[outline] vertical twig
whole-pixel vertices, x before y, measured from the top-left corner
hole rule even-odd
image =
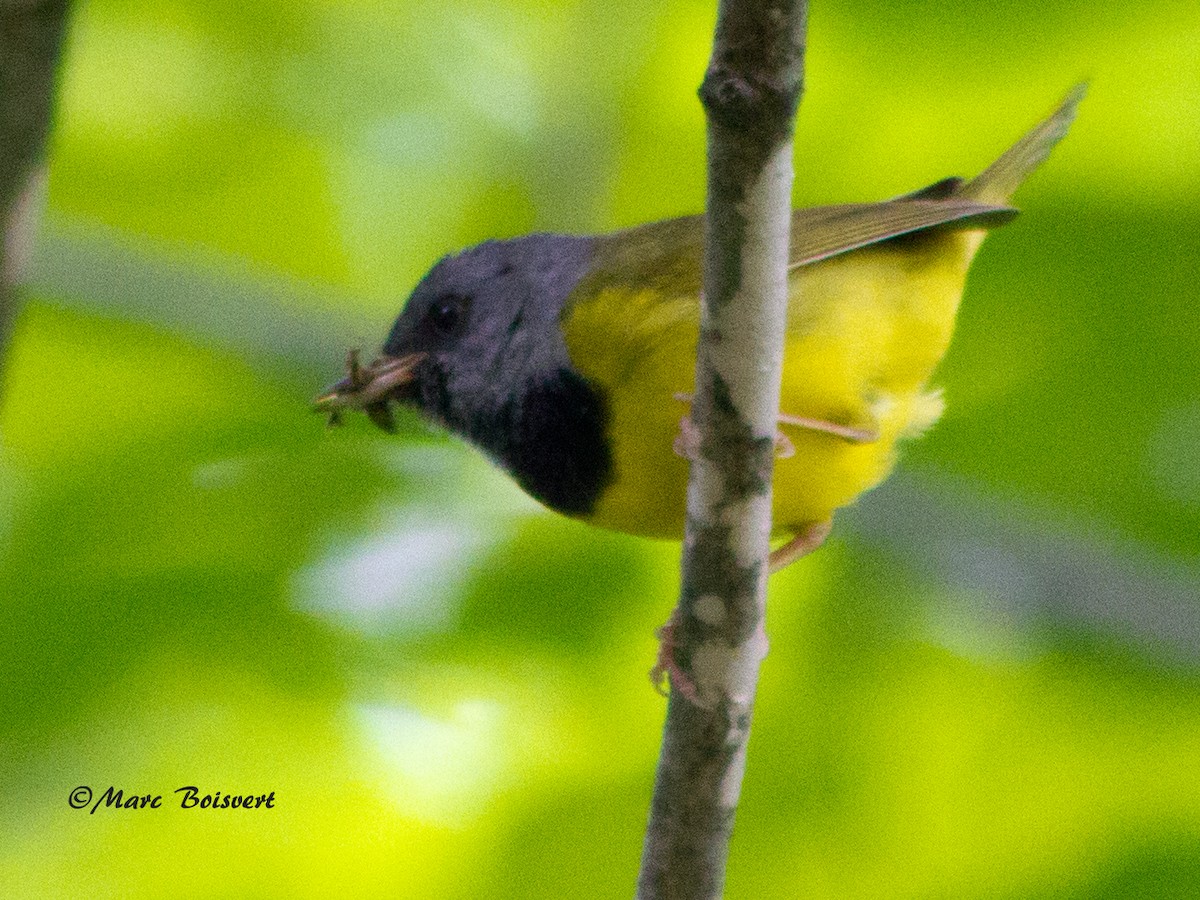
[[[695,703],[673,684],[638,886],[638,898],[719,898],[740,789],[759,665],[766,650],[764,619],[774,446],[787,304],[787,261],[791,220],[792,136],[795,111],[802,92],[807,0],[720,0],[713,54],[699,93],[708,117],[708,187],[702,313],[692,417],[700,438],[690,475],[681,597],[673,634],[675,662],[693,683]]]
[[[7,356],[8,342],[18,312],[18,287],[30,252],[44,188],[43,156],[50,126],[56,76],[68,9],[68,0],[0,0],[0,230],[0,372]]]

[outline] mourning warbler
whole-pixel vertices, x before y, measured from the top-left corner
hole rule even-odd
[[[698,332],[703,222],[698,216],[666,220],[593,237],[542,233],[481,243],[438,261],[414,289],[375,360],[362,368],[352,359],[349,374],[316,402],[334,420],[347,408],[363,409],[383,428],[391,429],[391,403],[414,406],[431,420],[474,443],[513,476],[524,490],[551,509],[596,525],[645,536],[679,539],[684,528],[688,413]],[[1008,198],[1065,134],[1085,89],[1081,84],[1047,117],[972,181],[951,177],[905,196],[878,203],[807,208],[794,211],[789,258],[789,302],[773,495],[774,534],[791,539],[771,559],[781,564],[820,544],[834,512],[886,477],[895,462],[897,442],[926,430],[942,412],[941,394],[927,385],[950,340],[969,265],[988,230],[1015,217]]]

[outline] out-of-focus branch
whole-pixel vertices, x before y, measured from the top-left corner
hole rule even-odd
[[[68,0],[0,0],[0,226],[4,229],[0,245],[0,367],[6,358],[9,340],[18,309],[18,290],[31,249],[44,191],[43,156],[50,127],[56,77],[69,5]]]
[[[787,304],[787,265],[791,212],[793,121],[802,88],[807,8],[806,0],[721,0],[712,56],[700,92],[708,123],[708,185],[702,308],[692,420],[697,431],[689,482],[681,596],[669,645],[675,667],[638,888],[638,898],[716,898],[722,894],[728,846],[739,796],[759,665],[767,649],[763,627],[771,514],[771,489]]]
[[[123,232],[108,227],[49,215],[43,223],[27,284],[29,292],[54,304],[145,323],[241,356],[265,374],[301,380],[297,395],[306,411],[310,406],[308,395],[326,384],[343,363],[343,351],[334,348],[376,345],[380,325],[363,314],[361,300],[332,289],[324,289],[253,266],[240,259]]]
[[[910,471],[900,472],[838,518],[849,540],[864,541],[903,559],[907,568],[937,587],[929,593],[936,598],[952,597],[956,617],[973,625],[971,631],[1007,629],[1022,646],[1037,645],[1040,634],[1072,634],[1108,642],[1116,640],[1161,665],[1200,666],[1200,559],[1175,561],[1149,552],[1146,547],[1075,515],[1009,498],[1005,503],[979,495],[974,486],[941,473]]]

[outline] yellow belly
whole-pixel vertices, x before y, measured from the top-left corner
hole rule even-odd
[[[781,429],[796,452],[776,459],[773,492],[775,533],[792,533],[808,523],[822,521],[885,478],[894,464],[896,440],[930,426],[941,412],[941,398],[926,386],[950,339],[968,265],[983,232],[937,232],[865,248],[792,271],[780,407],[782,413],[878,430],[878,440],[856,444],[838,436],[784,424]],[[699,313],[698,298],[609,289],[576,303],[562,326],[569,352],[580,373],[605,389],[610,405],[609,435],[613,453],[613,477],[588,522],[643,536],[680,538],[683,534],[688,463],[672,449],[689,406],[675,395],[692,393]]]

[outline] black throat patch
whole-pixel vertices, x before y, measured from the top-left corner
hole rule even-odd
[[[600,390],[570,368],[560,368],[549,376],[530,384],[523,397],[507,405],[497,420],[471,429],[470,438],[489,452],[507,469],[526,492],[550,508],[567,515],[580,516],[590,513],[612,477],[612,455],[607,436],[608,412],[606,399]]]

